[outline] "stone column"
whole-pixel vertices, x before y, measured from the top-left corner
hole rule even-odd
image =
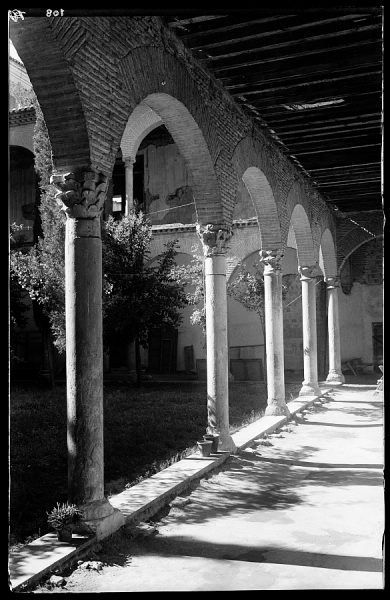
[[[335,276],[336,277],[326,277],[324,278],[327,288],[328,325],[329,362],[329,372],[326,380],[334,384],[341,384],[345,382],[345,379],[342,373],[341,368],[340,337],[339,317],[338,296],[339,278]]]
[[[260,250],[260,260],[264,266],[264,309],[266,352],[267,384],[267,402],[266,415],[284,415],[289,416],[289,411],[285,401],[284,364],[283,319],[282,282],[281,261],[283,254],[279,249],[270,251]]]
[[[57,200],[61,201],[66,214],[65,255],[65,296],[66,342],[67,405],[68,487],[70,501],[76,503],[83,510],[83,524],[95,533],[99,538],[117,529],[124,523],[124,516],[112,507],[104,496],[103,404],[102,284],[102,256],[100,216],[104,203],[107,185],[106,177],[92,171],[53,175],[52,182],[57,188]]]
[[[135,158],[130,156],[124,158],[125,166],[125,193],[126,197],[125,212],[126,217],[134,206],[133,193],[133,166],[135,162]]]
[[[302,296],[302,314],[303,336],[304,368],[304,380],[299,394],[300,396],[309,395],[317,395],[321,394],[318,384],[317,347],[316,308],[316,290],[315,286],[316,280],[315,278],[319,268],[315,265],[306,267],[299,267],[299,273],[301,274]]]
[[[227,243],[231,236],[231,230],[210,224],[203,227],[198,225],[197,230],[202,242],[205,260],[205,298],[206,320],[207,372],[207,383],[208,433],[218,433],[220,437],[219,442],[219,450],[235,452],[236,448],[229,431],[229,408],[228,397],[229,393],[228,382],[229,377],[228,358],[227,313],[226,272],[226,259]]]

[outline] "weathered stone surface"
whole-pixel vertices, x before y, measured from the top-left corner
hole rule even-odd
[[[48,584],[54,587],[62,587],[66,585],[66,579],[61,576],[53,575],[49,578]]]

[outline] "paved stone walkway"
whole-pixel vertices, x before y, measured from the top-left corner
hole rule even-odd
[[[325,589],[382,589],[382,538],[384,529],[383,480],[383,396],[374,394],[374,386],[346,385],[329,393],[329,402],[309,408],[302,417],[284,426],[282,430],[254,443],[251,447],[228,459],[220,471],[198,485],[194,491],[173,501],[169,514],[156,523],[157,531],[150,527],[139,527],[137,538],[131,530],[121,532],[102,545],[102,551],[92,559],[103,562],[102,570],[87,569],[85,563],[66,576],[66,585],[62,588],[38,588],[39,592],[105,592]]]

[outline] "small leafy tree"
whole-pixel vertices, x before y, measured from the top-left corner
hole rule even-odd
[[[205,296],[204,271],[204,258],[198,251],[198,249],[195,245],[192,249],[193,257],[188,265],[175,266],[172,275],[178,283],[185,286],[186,304],[194,307],[190,319],[191,324],[195,326],[200,326],[205,337],[206,333],[206,325],[205,304],[204,300]]]
[[[177,326],[180,321],[180,310],[187,302],[182,286],[171,276],[176,254],[176,242],[169,243],[157,262],[150,266],[145,264],[150,255],[151,227],[144,215],[133,213],[117,221],[110,217],[102,225],[103,265],[103,334],[106,347],[119,341],[136,341],[143,346],[147,346],[149,330],[162,324]],[[39,104],[35,100],[36,120],[34,136],[35,167],[39,177],[41,197],[39,206],[42,234],[33,248],[21,248],[11,251],[10,265],[12,278],[23,288],[42,310],[42,316],[48,320],[54,344],[61,355],[66,349],[65,314],[65,214],[55,199],[56,189],[49,183],[53,167],[50,140]]]
[[[181,320],[180,310],[186,303],[186,296],[182,285],[178,284],[173,275],[177,242],[168,242],[165,250],[156,262],[149,262],[152,233],[150,225],[142,213],[132,212],[118,221],[111,216],[103,225],[103,255],[104,289],[103,316],[104,338],[106,347],[118,342],[136,341],[136,358],[137,382],[140,383],[139,345],[147,348],[149,331],[153,328],[163,325],[177,327]]]
[[[15,274],[11,271],[9,281],[9,305],[10,309],[9,314],[9,355],[11,367],[21,360],[17,353],[18,330],[24,328],[26,324],[25,312],[29,309],[25,303],[26,293],[21,286]],[[10,237],[9,235],[10,248],[17,246],[21,241],[23,233],[23,225],[18,225],[14,223],[10,225]]]

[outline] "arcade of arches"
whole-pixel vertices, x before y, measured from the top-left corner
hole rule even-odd
[[[367,237],[357,242],[346,230],[339,245],[338,218],[311,183],[266,135],[197,64],[176,38],[153,17],[135,19],[130,28],[125,18],[101,18],[98,30],[87,17],[63,19],[35,18],[11,25],[11,39],[23,61],[42,110],[52,145],[54,169],[53,181],[66,214],[66,296],[69,498],[84,507],[84,520],[101,536],[117,527],[123,517],[104,497],[103,432],[103,374],[100,218],[110,213],[127,213],[130,207],[139,206],[150,216],[154,231],[153,252],[156,257],[168,239],[179,238],[179,258],[187,263],[196,248],[204,258],[206,320],[208,431],[220,433],[220,450],[236,451],[229,430],[229,354],[244,346],[229,316],[242,310],[227,297],[226,284],[242,260],[249,266],[254,256],[263,268],[265,303],[265,334],[254,339],[249,317],[245,316],[255,358],[265,356],[268,395],[266,415],[288,414],[285,393],[285,374],[290,367],[303,371],[302,395],[318,395],[319,365],[332,385],[342,384],[342,343],[340,331],[339,280],[353,292],[361,282],[352,287],[354,264],[364,260],[353,253],[358,244],[379,244],[380,226],[373,241]],[[288,284],[287,302],[282,300],[282,283]],[[343,291],[342,314],[350,310]],[[51,77],[42,76],[49,68]]]

